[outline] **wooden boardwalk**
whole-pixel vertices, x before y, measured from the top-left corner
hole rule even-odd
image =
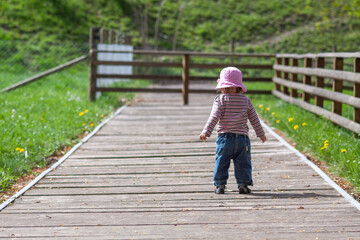
[[[268,132],[268,141],[262,145],[251,129],[254,186],[250,195],[238,195],[232,170],[231,169],[227,192],[223,195],[213,194],[212,174],[214,163],[215,132],[207,142],[198,141],[198,136],[208,117],[211,107],[213,95],[199,94],[190,95],[190,106],[181,106],[181,96],[176,94],[141,94],[142,100],[124,109],[122,113],[109,122],[93,137],[73,154],[59,167],[44,178],[34,187],[0,213],[0,239],[177,239],[360,239],[360,211],[340,194],[292,151]]]

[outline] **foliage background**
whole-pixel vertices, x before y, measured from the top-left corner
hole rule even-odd
[[[195,51],[235,51],[297,52],[356,51],[360,41],[360,0],[321,0],[317,1],[307,0],[209,0],[98,0],[3,0],[0,4],[0,40],[28,40],[34,43],[62,41],[79,42],[84,43],[88,42],[89,28],[93,26],[116,29],[124,35],[131,36],[135,48],[152,49],[180,50],[185,49]]]

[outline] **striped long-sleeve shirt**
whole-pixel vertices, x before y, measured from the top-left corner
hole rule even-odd
[[[225,133],[231,133],[248,135],[249,129],[247,123],[248,118],[258,137],[265,135],[265,133],[262,127],[256,112],[250,99],[246,96],[242,94],[236,93],[231,93],[227,94],[221,94],[217,96],[214,101],[213,107],[209,118],[202,132],[203,133],[210,137],[216,125],[218,134]]]

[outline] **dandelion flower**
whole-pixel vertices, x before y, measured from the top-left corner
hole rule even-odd
[[[303,125],[301,126],[306,126],[308,124],[305,122],[301,124]]]
[[[86,113],[89,111],[87,110],[83,111]]]
[[[24,152],[24,149],[20,149],[19,152]]]
[[[92,123],[89,125],[94,126],[94,124]]]
[[[269,111],[271,109],[268,107],[267,106],[266,111]]]
[[[329,142],[329,140],[325,140],[324,142],[325,144]]]
[[[287,120],[290,122],[294,121],[293,120],[293,118],[291,117]]]
[[[257,106],[260,108],[263,108],[263,105],[261,104]]]
[[[19,147],[18,147],[14,150],[19,151],[22,149]]]
[[[276,120],[276,123],[279,123],[280,121],[281,120]]]
[[[341,152],[341,153],[345,153],[347,150],[346,149],[342,149]]]
[[[294,126],[294,130],[296,130],[300,127],[297,125],[296,125]]]
[[[324,150],[325,148],[326,147],[321,147],[321,150]]]
[[[102,118],[105,116],[103,115],[99,116]]]
[[[83,116],[85,113],[84,112],[80,112],[79,115],[79,116]]]
[[[273,115],[275,115],[275,112],[270,113]]]

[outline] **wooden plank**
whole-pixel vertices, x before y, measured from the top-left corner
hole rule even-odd
[[[312,68],[312,69],[301,67],[294,67],[279,65],[275,64],[272,68],[277,71],[282,71],[292,73],[300,74],[319,77],[327,78],[340,79],[348,81],[355,83],[360,83],[360,73],[355,73],[337,70],[332,70],[317,68]]]
[[[289,64],[289,58],[283,58],[283,65],[288,66]],[[283,92],[284,94],[289,95],[289,91],[287,87],[285,86],[283,86]],[[289,73],[287,72],[283,72],[283,78],[288,80],[289,78]]]
[[[3,92],[10,91],[16,89],[16,88],[24,86],[30,83],[43,78],[47,76],[60,71],[74,65],[87,59],[88,57],[88,55],[83,55],[85,56],[82,56],[67,62],[66,63],[53,68],[41,73],[29,78],[17,83],[5,88],[0,91],[0,93]]]
[[[96,95],[96,89],[97,85],[96,81],[97,68],[95,64],[94,65],[95,60],[96,62],[97,56],[96,52],[91,49],[90,52],[90,57],[89,72],[90,70],[89,77],[89,100],[91,101],[95,101]]]
[[[360,105],[358,105],[358,106],[354,108],[353,115],[353,120],[358,123],[360,123]],[[353,89],[354,95],[354,97],[359,98],[360,98],[360,83],[354,83]],[[355,58],[354,61],[354,72],[359,73],[360,73],[360,58]]]
[[[214,167],[215,133],[206,143],[198,141],[198,136],[209,115],[214,94],[206,95],[189,95],[192,101],[188,106],[181,106],[181,95],[144,93],[139,96],[141,100],[126,109],[118,116],[112,120],[90,139],[60,166],[49,174],[11,206],[4,209],[0,215],[0,238],[73,239],[186,239],[202,239],[237,238],[241,236],[258,239],[272,238],[276,239],[343,238],[355,238],[359,235],[360,221],[360,213],[312,169],[274,137],[267,132],[270,140],[262,145],[251,129],[253,175],[254,183],[252,194],[242,195],[238,193],[232,163],[229,172],[228,188],[223,196],[213,194],[212,172]]]
[[[343,81],[340,79],[333,79],[333,86],[332,88],[333,92],[342,92],[343,90]],[[342,103],[337,101],[333,101],[332,104],[332,112],[338,114],[338,115],[342,115]],[[343,58],[334,58],[333,67],[334,70],[343,70]]]
[[[319,107],[323,107],[324,102],[324,98],[318,95],[312,94],[315,95],[315,105]],[[316,68],[324,68],[325,66],[325,59],[322,57],[317,57],[316,60]],[[324,78],[322,77],[316,77],[315,82],[315,87],[322,88],[324,88]]]
[[[360,56],[360,52],[347,53],[345,52],[333,52],[331,53],[326,53],[310,54],[312,53],[304,54],[276,54],[276,57],[280,57],[295,58],[299,59],[308,58],[313,58],[311,59],[320,58],[318,57],[323,58],[327,57],[330,58],[359,58]]]
[[[282,58],[276,58],[275,64],[277,65],[281,65],[282,63]],[[276,70],[274,76],[275,77],[281,78],[281,71]],[[281,85],[276,83],[275,84],[275,90],[277,91],[281,91]]]
[[[162,62],[134,61],[101,61],[97,60],[96,62],[95,60],[95,65],[103,65],[120,66],[124,65],[127,66],[148,67],[169,67],[178,68],[182,67],[182,63],[174,62]],[[212,69],[216,69],[223,68],[228,66],[228,64],[218,64],[214,63],[210,64],[203,64],[189,63],[189,67],[191,68]],[[272,69],[272,65],[268,64],[236,64],[233,66],[239,68],[244,69]]]
[[[296,89],[291,89],[290,96],[296,98],[297,98],[298,94]],[[291,58],[291,65],[295,67],[298,66],[298,60],[295,58]],[[297,74],[293,73],[291,75],[291,81],[293,82],[297,82],[298,80]]]
[[[206,57],[227,57],[231,56],[238,57],[244,57],[265,58],[271,58],[275,57],[275,54],[268,54],[248,53],[228,53],[210,52],[208,53],[204,52],[184,51],[168,51],[148,50],[133,50],[131,51],[127,50],[119,51],[121,50],[116,51],[112,50],[102,50],[97,52],[103,52],[124,53],[142,54],[155,55],[167,55],[182,56],[185,54],[187,54],[191,56]]]
[[[188,54],[184,54],[182,60],[182,89],[183,105],[188,105],[189,101],[189,74],[190,68],[189,70],[190,59]]]
[[[304,63],[304,68],[312,68],[312,59],[310,58],[305,58]],[[311,85],[311,76],[307,75],[303,75],[303,84],[307,85]],[[306,93],[303,93],[302,98],[304,102],[309,102],[311,97],[308,93],[304,92]]]

